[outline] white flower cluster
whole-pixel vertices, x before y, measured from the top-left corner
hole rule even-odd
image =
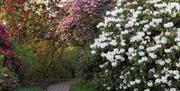
[[[54,4],[58,7],[63,8],[64,6],[64,4],[75,1],[76,0],[50,0],[52,1],[48,0],[29,0],[27,4],[27,1],[24,5],[24,9],[27,10],[28,10],[30,6],[28,5],[29,3],[32,4],[45,4],[46,5],[46,9],[49,13],[48,12],[49,16],[50,17],[54,17],[60,12],[56,11],[51,10],[51,7],[49,7],[49,4],[53,2],[57,2]],[[39,15],[40,15],[44,12],[41,11],[43,11],[42,6],[41,7],[36,9],[37,8],[32,8],[37,11],[35,12]]]
[[[43,4],[49,3],[50,0],[30,0],[30,3]],[[55,1],[67,2],[71,2],[75,0],[52,0]]]
[[[30,3],[43,4],[47,2],[48,1],[42,0],[30,0]]]
[[[111,69],[116,69],[120,71],[115,75],[119,75],[119,78],[115,78],[116,83],[117,85],[117,79],[119,84],[115,89],[118,91],[120,90],[141,91],[149,91],[153,90],[158,91],[158,89],[164,89],[164,91],[173,91],[180,90],[180,74],[180,51],[179,53],[180,47],[180,29],[177,23],[176,19],[178,20],[180,17],[180,4],[179,0],[146,0],[146,2],[142,2],[142,0],[135,0],[132,2],[127,2],[124,0],[119,0],[117,3],[117,7],[112,11],[107,11],[106,14],[105,20],[97,25],[98,28],[102,29],[103,33],[99,35],[99,38],[95,39],[95,43],[89,46],[92,50],[92,54],[100,55],[101,57],[106,59],[103,64],[99,64],[103,71],[104,70],[115,71]],[[113,89],[114,85],[110,84],[109,85],[107,81],[105,88],[109,90]],[[110,65],[112,68],[106,67]]]

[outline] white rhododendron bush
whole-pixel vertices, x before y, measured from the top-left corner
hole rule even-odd
[[[102,56],[104,63],[100,62],[99,66],[104,73],[106,77],[102,84],[101,84],[104,89],[112,91],[173,91],[180,90],[180,0],[133,0],[129,1],[125,0],[119,0],[116,7],[111,11],[107,11],[103,22],[100,23],[96,26],[103,31],[95,40],[94,44],[90,45],[92,54]]]

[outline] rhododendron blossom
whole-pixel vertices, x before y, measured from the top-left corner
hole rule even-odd
[[[111,6],[107,4],[112,3],[112,1],[110,0],[69,0],[73,2],[65,2],[64,5],[64,10],[66,11],[66,15],[59,23],[59,25],[56,32],[61,35],[61,39],[66,39],[74,37],[79,36],[86,35],[86,39],[87,37],[88,39],[93,36],[94,36],[97,30],[97,28],[93,26],[100,21],[101,17],[102,17],[103,13],[102,13],[105,9],[104,5],[107,5],[106,8],[110,8]],[[112,45],[116,45],[116,41],[114,40],[115,41],[111,41],[111,43]],[[72,38],[74,39],[76,38]]]
[[[160,90],[167,91],[176,91],[180,90],[180,86],[178,85],[180,82],[180,70],[179,66],[180,60],[179,52],[180,48],[180,33],[179,20],[175,20],[180,18],[180,4],[179,0],[134,0],[130,1],[124,0],[118,0],[117,5],[112,11],[107,11],[103,22],[100,23],[96,26],[103,31],[95,40],[94,44],[90,45],[92,50],[92,54],[101,56],[104,60],[105,63],[99,64],[102,70],[109,70],[109,72],[103,74],[107,74],[106,82],[102,86],[105,90],[116,91],[156,91]],[[107,80],[111,78],[113,80]]]
[[[8,34],[7,29],[7,25],[6,25],[2,23],[0,23],[0,71],[1,69],[0,74],[0,79],[1,77],[0,86],[0,90],[5,91],[11,89],[15,89],[17,85],[16,79],[17,75],[18,75],[20,74],[16,74],[20,72],[19,67],[20,69],[20,59],[19,61],[15,54],[13,50],[12,52],[12,44],[10,43],[11,41]]]

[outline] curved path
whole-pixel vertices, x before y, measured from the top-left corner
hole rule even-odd
[[[47,87],[45,91],[69,91],[71,86],[72,83],[73,85],[74,81],[70,81],[72,82],[63,82],[51,85]]]

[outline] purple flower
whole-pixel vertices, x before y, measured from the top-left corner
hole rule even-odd
[[[60,27],[59,25],[60,29],[61,29],[65,31],[71,29],[73,27],[77,27],[75,28],[79,27],[80,24],[79,19],[78,17],[71,16],[66,18],[60,23]]]

